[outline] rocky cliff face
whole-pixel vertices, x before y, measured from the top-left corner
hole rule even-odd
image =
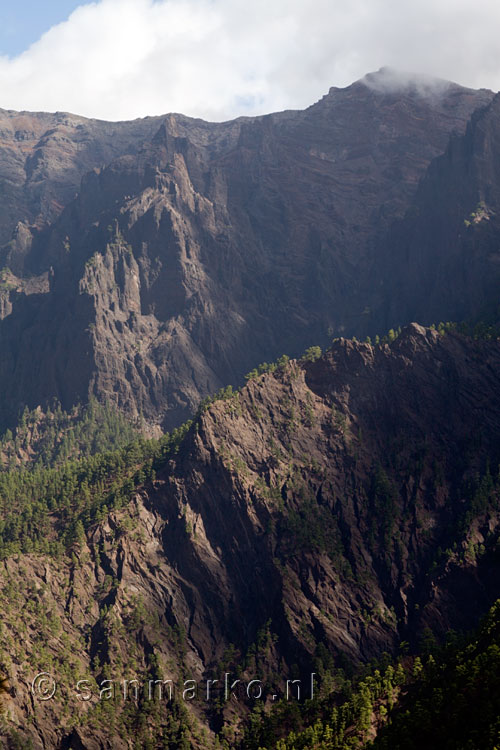
[[[27,231],[30,226],[40,228],[52,222],[75,196],[79,189],[82,176],[90,170],[108,163],[113,159],[127,153],[136,153],[142,141],[151,137],[159,126],[159,118],[148,118],[125,123],[111,123],[95,120],[91,120],[66,113],[37,113],[0,110],[0,243],[7,243],[16,227],[16,236]]]
[[[500,530],[497,474],[500,441],[500,342],[476,341],[411,325],[392,343],[374,346],[341,339],[322,358],[281,363],[276,369],[249,381],[245,388],[212,404],[193,426],[176,453],[135,496],[131,504],[95,525],[74,545],[72,559],[22,555],[2,562],[3,629],[7,636],[2,668],[9,673],[17,694],[7,698],[10,731],[17,725],[21,737],[31,736],[34,747],[126,748],[130,736],[148,737],[154,748],[172,731],[172,705],[118,699],[111,705],[97,696],[104,679],[145,681],[155,678],[174,680],[220,678],[225,671],[265,682],[269,702],[286,678],[323,672],[330,658],[338,665],[355,664],[394,649],[402,639],[415,642],[428,626],[438,635],[451,627],[470,627],[498,594],[498,545]],[[231,748],[237,745],[238,722],[249,708],[222,700],[186,704],[191,714],[191,747],[209,747],[224,723]],[[30,696],[29,683],[38,671],[51,672],[60,683],[55,698],[42,703]],[[82,701],[75,686],[78,679],[89,679],[90,700]]]
[[[381,311],[372,268],[380,256],[379,243],[396,220],[404,216],[431,161],[445,150],[451,133],[462,134],[472,113],[492,101],[491,91],[473,91],[445,82],[425,90],[410,85],[391,91],[381,85],[383,71],[343,89],[332,89],[321,101],[306,110],[212,124],[175,115],[128,123],[105,124],[65,115],[3,114],[5,144],[0,169],[10,180],[1,231],[15,233],[0,253],[0,264],[8,269],[0,294],[2,321],[0,328],[0,385],[5,396],[1,419],[12,422],[21,402],[33,407],[56,394],[66,408],[93,393],[101,400],[114,403],[131,415],[143,414],[150,425],[172,426],[188,415],[201,397],[230,382],[237,383],[259,361],[273,359],[285,351],[294,354],[341,331],[366,334],[386,322],[386,310]],[[70,201],[82,175],[78,196]]]
[[[488,106],[475,113],[463,136],[452,138],[445,154],[434,161],[420,185],[403,220],[395,222],[377,254],[377,263],[372,272],[378,279],[375,305],[384,321],[407,320],[417,315],[422,322],[429,323],[434,320],[458,320],[483,317],[497,320],[499,271],[498,236],[499,229],[500,191],[498,178],[500,133],[499,126],[500,99],[497,95]]]

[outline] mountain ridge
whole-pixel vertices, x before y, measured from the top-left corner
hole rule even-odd
[[[29,516],[23,522],[28,534],[2,561],[4,598],[19,579],[15,613],[6,599],[4,625],[18,647],[1,655],[19,692],[11,704],[20,729],[31,737],[35,747],[66,747],[69,737],[79,737],[83,748],[124,748],[140,712],[149,710],[141,700],[130,714],[120,702],[107,711],[97,699],[87,705],[71,702],[72,680],[137,679],[144,682],[152,673],[177,680],[180,673],[197,681],[220,676],[220,664],[277,689],[279,679],[318,672],[319,685],[328,658],[350,670],[409,639],[414,647],[430,628],[439,639],[451,628],[471,628],[498,596],[499,486],[499,339],[473,340],[452,331],[425,329],[414,323],[380,346],[340,339],[321,357],[313,350],[300,361],[284,359],[236,393],[224,392],[154,464],[130,447],[122,486],[111,471],[103,473],[116,488],[107,498],[100,485],[106,458],[87,461],[94,480],[75,468],[82,484],[64,481],[61,494],[49,489],[44,539],[56,535],[67,552],[29,551]],[[53,664],[62,683],[57,699],[38,706],[31,729],[24,730],[24,716],[31,712],[30,683],[35,673]],[[193,717],[211,730],[243,721],[249,708],[203,704],[191,707]],[[160,742],[171,705],[139,724]],[[32,599],[36,590],[49,617],[34,621],[22,602]],[[65,694],[73,707],[66,722],[60,719]],[[190,746],[211,747],[213,734],[200,741],[193,734]],[[73,516],[68,517],[64,486],[70,486]],[[65,638],[51,628],[57,616]],[[123,650],[134,643],[132,662]],[[39,653],[36,645],[41,637],[47,646]],[[91,514],[94,491],[99,504]]]
[[[425,708],[424,737],[440,719],[444,677],[450,673],[461,695],[482,696],[476,673],[486,654],[496,655],[500,560],[500,253],[500,95],[383,69],[343,89],[334,89],[307,109],[213,124],[174,114],[127,123],[97,123],[66,115],[0,114],[0,516],[0,743],[10,750],[131,750],[262,750],[262,746],[343,749],[403,741]],[[452,630],[469,631],[490,608],[485,652],[473,642],[442,660],[437,646]],[[472,734],[496,732],[494,697]],[[294,682],[318,691],[299,703],[280,700]],[[224,694],[228,675],[241,682],[237,697]],[[186,680],[195,684],[195,701],[181,692]],[[249,698],[247,684],[262,687],[260,700]],[[495,685],[494,659],[488,669],[488,685]],[[147,695],[152,680],[161,698]],[[176,695],[160,695],[171,681]]]
[[[364,335],[390,326],[372,301],[374,288],[364,291],[378,257],[378,244],[395,221],[404,216],[431,161],[445,150],[450,134],[463,131],[473,111],[490,101],[492,93],[454,87],[438,99],[376,92],[359,82],[324,98],[307,109],[213,125],[173,115],[140,123],[149,133],[103,141],[102,155],[121,149],[128,152],[84,174],[78,196],[69,201],[56,218],[50,210],[52,148],[69,148],[60,133],[39,149],[32,180],[22,190],[23,201],[41,178],[44,186],[32,211],[46,205],[47,228],[32,231],[22,223],[0,253],[7,280],[0,290],[0,345],[7,355],[0,369],[0,383],[10,404],[36,406],[56,396],[66,409],[93,396],[116,405],[134,418],[141,414],[152,429],[173,426],[189,416],[203,397],[230,382],[238,384],[255,362],[278,357],[284,350],[296,355],[314,341],[325,344],[334,333]],[[0,420],[5,426],[15,418],[11,407],[4,405]],[[87,157],[96,158],[93,145]]]

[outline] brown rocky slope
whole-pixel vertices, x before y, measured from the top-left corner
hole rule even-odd
[[[220,727],[228,747],[236,746],[244,702],[206,701],[185,704],[192,718],[184,719],[182,743],[171,705],[98,700],[94,681],[136,679],[142,684],[153,675],[172,680],[220,678],[226,670],[247,679],[263,679],[271,693],[282,689],[285,678],[324,672],[330,660],[345,667],[395,649],[402,639],[415,642],[427,627],[438,635],[450,628],[470,627],[498,594],[500,516],[497,511],[500,422],[500,341],[475,341],[451,332],[431,330],[412,324],[391,342],[376,345],[341,339],[320,359],[313,349],[302,361],[286,361],[250,381],[241,391],[217,400],[196,420],[177,451],[135,495],[128,506],[89,528],[66,559],[20,554],[1,563],[5,645],[1,660],[17,690],[7,701],[4,736],[31,737],[34,748],[127,748],[135,735],[147,747],[210,747]],[[54,698],[42,703],[30,695],[29,683],[40,670],[52,673],[60,683]],[[79,699],[74,687],[78,679],[89,679],[94,692],[88,703]]]

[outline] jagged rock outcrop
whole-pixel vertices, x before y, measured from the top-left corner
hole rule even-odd
[[[175,115],[127,123],[105,124],[69,116],[4,113],[4,171],[12,183],[2,225],[16,231],[0,253],[0,263],[24,279],[47,274],[50,291],[30,296],[10,294],[2,306],[0,384],[5,397],[0,422],[12,422],[22,402],[34,407],[56,394],[66,408],[92,394],[135,415],[141,412],[149,423],[171,427],[190,414],[201,397],[230,382],[237,383],[257,362],[299,352],[315,341],[324,345],[335,332],[368,333],[385,319],[371,284],[379,244],[394,221],[403,217],[431,161],[445,150],[451,133],[463,133],[472,113],[490,102],[493,94],[444,83],[426,90],[410,85],[391,91],[376,84],[385,79],[382,71],[343,89],[333,89],[320,101],[303,112],[287,112],[214,124]],[[83,178],[77,198],[69,200],[81,174]]]
[[[0,594],[11,651],[1,655],[18,690],[8,708],[22,735],[32,736],[34,748],[54,747],[113,748],[126,748],[126,724],[119,723],[125,704],[120,698],[112,712],[102,708],[94,681],[138,679],[141,685],[153,674],[171,680],[219,678],[228,670],[246,679],[261,679],[275,690],[289,676],[321,672],[326,653],[337,664],[358,663],[396,648],[402,639],[415,643],[428,626],[439,636],[451,628],[470,627],[498,595],[500,521],[496,477],[500,456],[500,341],[476,341],[451,333],[444,334],[412,324],[393,343],[374,346],[340,338],[321,359],[284,362],[273,371],[251,380],[240,392],[213,403],[192,428],[177,451],[128,506],[95,525],[74,549],[73,560],[21,555],[3,562]],[[214,730],[226,719],[233,724],[246,706],[200,700],[188,708]],[[51,671],[60,683],[55,700],[40,702],[30,697],[29,684],[38,671]],[[165,729],[169,710],[152,715],[150,706],[138,726]],[[77,679],[90,679],[92,699],[83,703],[74,692]],[[193,747],[211,747],[210,731],[203,740],[192,739]],[[81,727],[72,728],[78,715]]]

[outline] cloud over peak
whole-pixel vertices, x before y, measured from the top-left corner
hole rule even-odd
[[[454,84],[447,80],[429,75],[401,70],[387,66],[384,66],[375,72],[366,74],[361,80],[366,86],[375,91],[382,93],[411,92],[425,97],[429,96],[442,94],[449,90]]]
[[[215,120],[305,106],[320,98],[333,85],[342,86],[385,64],[391,65],[364,79],[365,84],[381,90],[413,85],[423,92],[438,85],[427,77],[398,73],[393,67],[409,68],[451,79],[470,86],[500,88],[496,30],[500,19],[500,8],[495,0],[423,0],[398,3],[394,0],[354,0],[349,4],[326,0],[215,0],[101,0],[78,7],[65,22],[53,27],[23,54],[14,58],[0,57],[0,107],[15,109],[64,110],[92,117],[115,120],[175,111]]]

